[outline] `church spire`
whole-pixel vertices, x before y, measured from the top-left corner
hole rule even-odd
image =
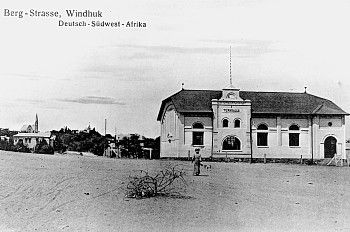
[[[38,117],[36,113],[35,125],[33,126],[35,127],[34,130],[35,133],[38,133]]]

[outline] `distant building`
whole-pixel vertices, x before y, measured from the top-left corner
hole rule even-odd
[[[1,140],[6,141],[4,140],[9,141],[10,139],[10,138],[14,137],[12,136],[18,133],[18,131],[12,131],[7,128],[0,128],[0,134]]]
[[[15,146],[19,141],[22,141],[24,145],[28,146],[28,148],[33,149],[34,149],[37,144],[43,140],[45,140],[49,145],[53,147],[53,143],[54,139],[51,135],[51,132],[39,132],[38,116],[36,115],[35,123],[32,125],[23,125],[19,133],[13,136]]]
[[[90,133],[90,131],[94,130],[95,129],[91,129],[90,123],[87,128],[83,130],[82,130],[79,132]]]
[[[23,125],[20,130],[20,132],[25,133],[35,133],[34,130],[34,129],[33,125]]]
[[[1,135],[0,138],[1,141],[9,141],[10,137],[5,135]]]
[[[20,140],[22,141],[24,145],[28,146],[28,148],[32,149],[36,148],[34,147],[43,140],[47,140],[46,141],[50,146],[54,146],[53,145],[54,138],[51,136],[51,132],[39,132],[37,133],[19,133],[13,136],[15,146]]]
[[[331,101],[323,98],[306,93],[278,92],[263,92],[241,91],[231,85],[221,90],[182,90],[163,100],[158,116],[161,128],[161,144],[160,153],[161,157],[187,157],[190,151],[191,155],[196,147],[200,148],[202,157],[214,157],[261,158],[265,155],[269,158],[312,158],[317,159],[332,158],[336,153],[342,155],[345,159],[345,118],[348,114]]]
[[[135,133],[129,133],[127,134],[117,134],[116,137],[117,140],[122,140],[124,138],[131,138],[133,136],[139,136],[139,140],[141,140],[145,137],[140,135],[139,135]]]
[[[36,119],[34,124],[32,125],[23,125],[21,129],[20,128],[20,132],[25,133],[37,133],[39,132],[38,127],[39,126],[38,121],[38,117],[36,113]]]

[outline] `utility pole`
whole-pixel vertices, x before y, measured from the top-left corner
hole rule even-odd
[[[104,141],[105,139],[104,144],[104,156],[108,155],[106,154],[107,152],[106,148],[107,150],[106,144],[107,140],[106,142],[106,129],[107,119],[105,119],[105,123],[104,128],[105,129],[104,134]]]
[[[107,119],[105,119],[105,133],[104,133],[106,137],[106,129],[107,123]]]
[[[115,125],[115,134],[114,138],[115,144],[115,149],[117,149],[117,154],[116,155],[117,157],[115,158],[120,158],[119,155],[119,136],[117,141],[117,129]]]
[[[117,142],[117,130],[115,125],[115,134],[114,139],[116,145]]]

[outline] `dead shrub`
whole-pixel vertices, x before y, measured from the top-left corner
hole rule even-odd
[[[130,176],[126,188],[126,197],[131,198],[135,198],[139,199],[142,198],[146,198],[158,196],[171,196],[180,195],[184,192],[187,185],[184,177],[186,172],[178,165],[165,167],[165,168],[152,175],[148,171],[142,170],[138,171],[135,175]]]

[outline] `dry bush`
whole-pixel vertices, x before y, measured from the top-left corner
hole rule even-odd
[[[146,198],[158,196],[171,196],[180,195],[185,189],[187,185],[184,178],[185,172],[179,165],[172,165],[174,166],[169,166],[152,175],[148,171],[142,170],[138,171],[135,175],[129,177],[129,181],[126,187],[126,197],[131,198]]]

